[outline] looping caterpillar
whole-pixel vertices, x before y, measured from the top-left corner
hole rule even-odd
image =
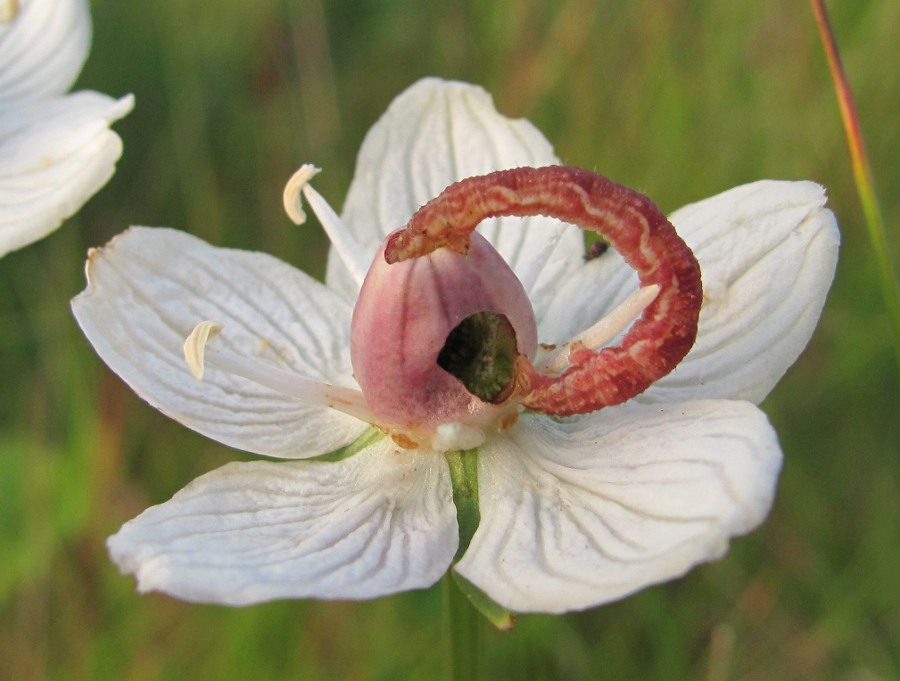
[[[539,372],[526,356],[517,358],[517,394],[525,408],[558,416],[586,413],[624,402],[647,389],[654,382],[671,371],[689,351],[695,341],[702,296],[700,269],[694,254],[675,231],[671,223],[647,197],[595,173],[573,167],[551,166],[539,168],[522,167],[469,178],[452,185],[417,211],[404,228],[389,237],[384,255],[388,264],[424,255],[442,246],[465,254],[470,234],[482,220],[492,217],[540,215],[558,219],[600,234],[638,274],[642,286],[659,285],[659,294],[632,326],[618,346],[594,350],[575,342],[568,358],[569,366],[558,376]]]

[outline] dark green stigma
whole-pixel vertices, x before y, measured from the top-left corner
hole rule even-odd
[[[517,349],[515,332],[507,316],[485,311],[468,316],[450,332],[438,356],[437,364],[446,371],[462,381],[468,391],[485,402],[499,403],[508,397],[514,386],[514,371]]]

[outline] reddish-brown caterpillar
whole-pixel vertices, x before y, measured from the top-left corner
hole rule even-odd
[[[386,245],[385,258],[388,264],[421,256],[443,247],[465,254],[470,234],[486,217],[544,215],[599,233],[637,272],[642,286],[659,285],[659,294],[630,329],[619,346],[595,350],[576,343],[568,357],[569,366],[559,376],[539,372],[526,357],[519,357],[517,369],[518,394],[526,408],[558,416],[586,413],[624,402],[647,389],[652,383],[670,372],[688,352],[695,341],[702,296],[700,270],[696,258],[664,215],[647,197],[597,174],[578,168],[554,166],[539,168],[517,168],[461,180],[418,210],[404,229],[393,234]]]

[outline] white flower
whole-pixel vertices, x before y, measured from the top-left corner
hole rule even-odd
[[[127,114],[133,106],[133,97],[129,95],[117,100],[89,90],[65,94],[76,79],[88,55],[91,36],[90,16],[86,0],[0,0],[0,256],[29,244],[47,235],[73,214],[110,179],[122,150],[121,139],[108,128],[112,123]]]
[[[460,541],[448,459],[435,450],[478,445],[479,525],[455,570],[500,604],[515,611],[563,612],[611,601],[722,555],[730,538],[757,527],[770,508],[781,460],[777,437],[757,406],[809,342],[833,275],[840,238],[822,188],[810,182],[760,181],[678,210],[670,219],[700,261],[706,295],[695,346],[674,372],[628,403],[565,421],[526,411],[505,431],[470,433],[463,423],[440,428],[434,446],[405,449],[370,428],[350,362],[350,319],[363,277],[385,235],[406,223],[417,208],[457,180],[497,169],[558,163],[549,144],[530,123],[500,117],[486,92],[473,86],[430,79],[419,82],[398,97],[366,137],[340,220],[308,184],[310,169],[285,193],[290,205],[301,189],[333,239],[325,285],[269,255],[215,248],[189,235],[168,229],[134,228],[88,256],[88,288],[72,302],[78,322],[102,358],[147,401],[184,424],[229,446],[294,462],[233,463],[199,478],[169,501],[146,511],[108,541],[119,568],[136,575],[141,591],[159,590],[184,599],[238,605],[280,598],[369,598],[433,584],[451,566]],[[636,290],[638,278],[614,251],[585,262],[582,232],[543,217],[493,219],[479,228],[518,276],[533,305],[540,342],[563,343],[590,327]],[[205,376],[198,382],[181,359],[182,342],[202,320],[212,320],[221,332],[206,344],[212,325],[200,326],[191,354],[197,369],[205,346]],[[350,448],[326,461],[303,461],[344,447]]]

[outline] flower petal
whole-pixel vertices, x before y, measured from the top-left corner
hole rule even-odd
[[[806,346],[817,323],[834,274],[840,237],[833,214],[825,208],[826,198],[823,188],[813,182],[764,181],[741,186],[674,212],[669,218],[700,261],[704,292],[697,342],[679,366],[639,397],[639,401],[674,403],[694,399],[717,398],[748,400],[757,403],[765,397]],[[561,344],[600,319],[638,288],[638,279],[617,253],[611,251],[564,275],[544,316],[538,319],[540,341]]]
[[[341,462],[233,463],[200,477],[166,503],[151,508],[127,524],[108,543],[110,553],[122,571],[136,574],[140,592],[158,590],[189,601],[242,605],[283,598],[365,599],[432,585],[446,571],[458,545],[458,533],[448,468],[442,457],[405,452],[399,455],[388,438]]]
[[[703,278],[704,298],[696,344],[678,367],[639,398],[643,401],[672,403],[699,398],[725,398],[761,402],[806,347],[818,322],[835,270],[841,239],[833,213],[824,207],[827,199],[823,187],[813,182],[764,181],[744,185],[676,211],[670,219],[698,257]]]
[[[133,98],[129,96],[116,100],[94,92],[85,91],[70,95],[25,103],[12,109],[0,110],[0,256],[26,245],[52,232],[110,179],[122,151],[121,139],[108,127],[115,121],[127,114],[133,106]]]
[[[564,344],[599,321],[639,288],[639,280],[635,271],[630,268],[616,251],[610,250],[601,256],[576,265],[559,276],[551,300],[538,320],[538,334],[540,342],[555,345]]]
[[[8,107],[12,104],[65,93],[75,81],[87,57],[91,39],[91,22],[87,0],[19,0],[18,11],[12,22],[0,26],[0,109]]]
[[[541,166],[559,163],[548,141],[528,121],[508,119],[497,112],[489,94],[480,87],[430,78],[419,81],[398,96],[367,135],[359,154],[355,173],[341,217],[371,259],[386,234],[403,226],[417,209],[452,183],[471,176],[519,166]],[[523,283],[538,313],[543,309],[556,276],[579,261],[584,252],[582,232],[550,218],[501,218],[485,222],[478,230],[495,246]],[[338,259],[331,253],[326,282],[354,298],[358,289]]]
[[[102,249],[92,250],[87,263],[88,287],[71,303],[77,320],[102,359],[145,400],[182,423],[229,446],[278,457],[303,458],[328,452],[350,443],[367,425],[332,409],[311,406],[246,379],[208,366],[203,382],[195,380],[182,356],[182,345],[196,324],[210,319],[223,328],[215,343],[234,353],[310,379],[354,387],[349,360],[350,307],[343,298],[291,266],[265,254],[217,248],[187,234],[170,229],[132,228]]]
[[[667,406],[627,405],[574,421],[556,423],[542,416],[526,416],[503,438],[497,438],[481,449],[479,473],[480,525],[456,570],[502,605],[516,611],[560,612],[591,607],[623,597],[643,587],[682,575],[692,566],[722,556],[731,536],[746,533],[760,523],[770,508],[782,456],[774,432],[759,409],[745,402],[707,401]]]

